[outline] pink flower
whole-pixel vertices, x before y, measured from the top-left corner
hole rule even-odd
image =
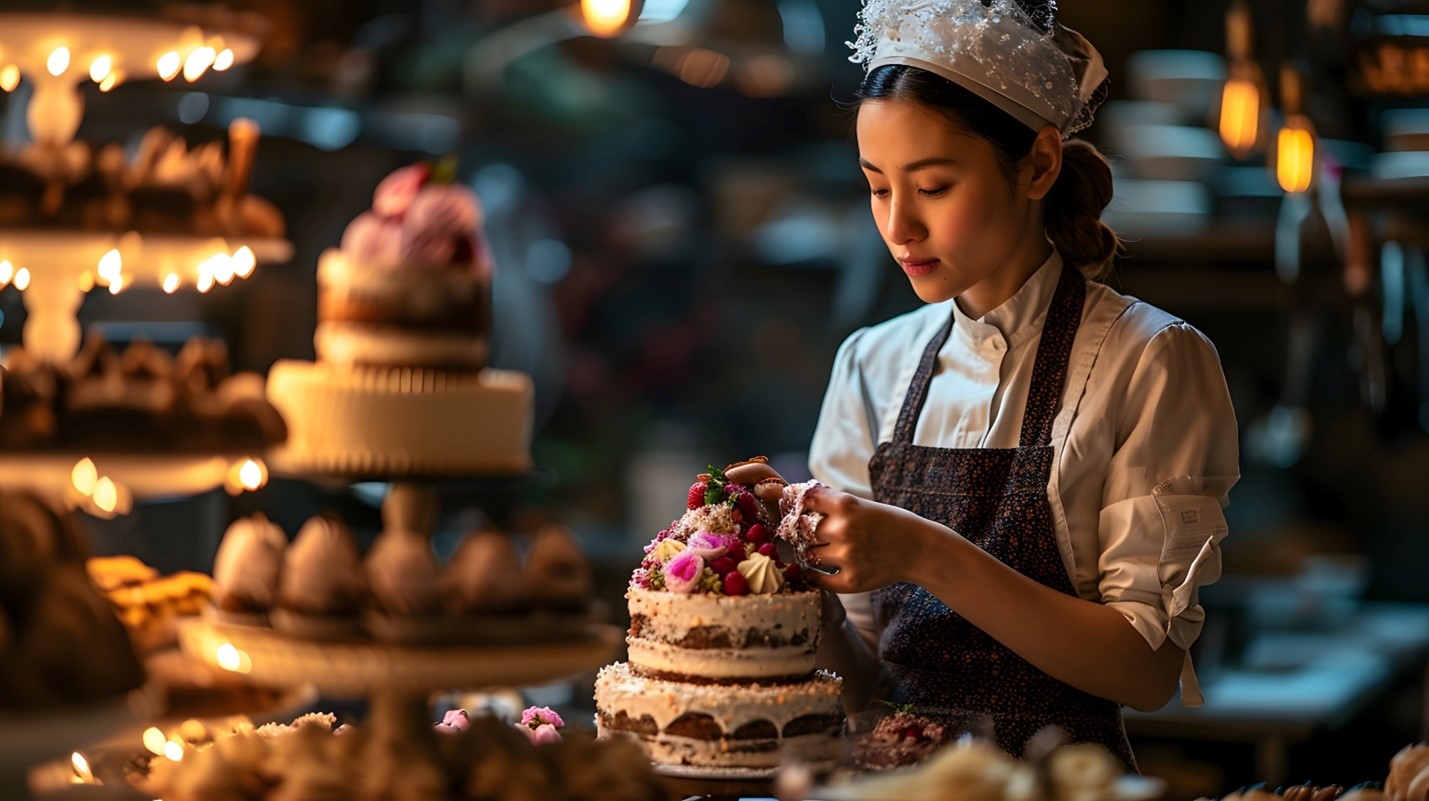
[[[470,726],[470,719],[468,713],[463,709],[454,709],[446,713],[442,721],[434,725],[435,729],[449,733],[453,733],[459,731],[467,731]]]
[[[696,554],[706,561],[712,561],[726,554],[729,548],[729,541],[725,536],[705,531],[699,531],[691,536],[687,544],[687,550]]]
[[[465,187],[453,185],[427,186],[417,193],[408,206],[404,225],[450,235],[461,235],[473,233],[482,218],[480,204],[475,194]]]
[[[396,222],[383,219],[371,212],[364,212],[349,223],[341,238],[341,250],[350,257],[361,262],[378,265],[389,265],[395,263],[400,257],[402,242],[401,228]]]
[[[559,742],[563,739],[556,727],[549,724],[543,724],[533,729],[528,729],[528,736],[534,744],[539,745]]]
[[[381,217],[402,217],[430,175],[430,167],[425,164],[415,164],[395,171],[381,181],[374,192],[373,209]]]
[[[703,559],[691,549],[687,547],[664,565],[664,573],[666,589],[672,592],[684,594],[690,593],[698,584],[703,575],[705,564]]]
[[[563,728],[565,725],[560,715],[548,707],[540,707],[532,706],[522,712],[521,725],[534,729],[541,725],[548,724],[557,728]]]

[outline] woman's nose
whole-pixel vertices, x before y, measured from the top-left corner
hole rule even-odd
[[[902,244],[919,240],[927,233],[917,214],[916,209],[908,204],[895,199],[888,206],[887,233],[888,237],[893,243]]]

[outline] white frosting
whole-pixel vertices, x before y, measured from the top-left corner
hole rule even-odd
[[[661,764],[721,768],[771,769],[779,767],[784,757],[781,749],[738,751],[732,750],[722,741],[703,740],[672,735],[658,735],[652,738],[606,729],[597,722],[598,737],[629,736],[640,744],[652,762]],[[798,755],[801,761],[813,763],[834,763],[842,756],[843,744],[838,737],[825,734],[809,734],[775,741]],[[771,742],[767,740],[739,741],[750,746]]]
[[[316,327],[314,337],[315,352],[322,361],[343,365],[469,365],[482,366],[489,360],[489,342],[470,333],[406,328],[394,325],[368,324],[340,321],[322,321]]]
[[[289,431],[288,441],[273,453],[271,462],[279,468],[300,471],[454,473],[481,472],[518,473],[529,470],[533,385],[529,375],[488,369],[474,374],[428,370],[356,369],[333,364],[281,360],[271,367],[267,397],[283,416]]]
[[[380,265],[367,263],[350,257],[340,249],[330,247],[319,256],[317,279],[321,292],[373,297],[388,301],[399,300],[419,315],[437,311],[456,303],[467,304],[479,296],[490,279],[469,270],[456,268],[440,269],[414,264]]]
[[[366,589],[365,573],[357,546],[345,524],[332,518],[315,517],[304,524],[293,544],[287,550],[280,582],[280,600],[288,608],[316,612],[334,609],[354,613]]]
[[[213,569],[216,595],[220,600],[234,596],[245,605],[250,605],[256,610],[264,610],[272,607],[287,541],[286,535],[279,527],[259,514],[236,521],[229,526],[217,551]]]
[[[381,610],[394,615],[430,615],[440,611],[441,601],[439,581],[440,567],[428,539],[424,535],[398,530],[389,530],[382,533],[373,544],[365,563],[372,592]]]
[[[772,648],[744,649],[727,648],[689,649],[641,638],[627,638],[628,657],[632,663],[649,670],[723,680],[793,677],[808,674],[815,667],[815,656],[810,646]]]
[[[633,721],[649,715],[662,733],[671,722],[688,713],[703,714],[711,717],[725,734],[733,733],[745,724],[766,719],[781,733],[789,722],[808,715],[844,715],[841,701],[842,681],[837,676],[821,671],[805,682],[779,685],[706,685],[650,679],[634,674],[629,663],[616,663],[600,669],[595,686],[595,701],[600,712],[613,716],[624,711]]]

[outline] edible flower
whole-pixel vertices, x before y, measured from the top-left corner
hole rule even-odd
[[[680,553],[664,565],[665,586],[668,591],[681,594],[688,594],[696,587],[703,576],[705,562],[699,555],[691,550],[687,549]]]

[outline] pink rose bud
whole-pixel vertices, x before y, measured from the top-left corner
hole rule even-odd
[[[374,192],[373,203],[373,210],[382,217],[400,217],[405,214],[414,199],[430,175],[430,168],[424,164],[416,164],[395,171],[381,181]]]
[[[533,743],[538,745],[555,743],[561,741],[562,737],[555,727],[549,724],[543,724],[530,731],[530,738]]]
[[[440,723],[435,724],[434,728],[450,733],[458,731],[465,731],[469,729],[470,725],[470,719],[468,713],[463,709],[456,709],[447,712]]]
[[[668,591],[681,594],[688,594],[697,586],[703,574],[705,564],[703,559],[687,547],[664,565],[665,584]]]
[[[728,542],[726,537],[706,531],[699,531],[690,537],[687,543],[687,550],[698,555],[708,563],[726,554],[728,550]]]
[[[531,706],[522,712],[521,725],[534,728],[538,725],[547,724],[560,728],[565,726],[564,722],[560,715],[548,707],[541,707]]]

